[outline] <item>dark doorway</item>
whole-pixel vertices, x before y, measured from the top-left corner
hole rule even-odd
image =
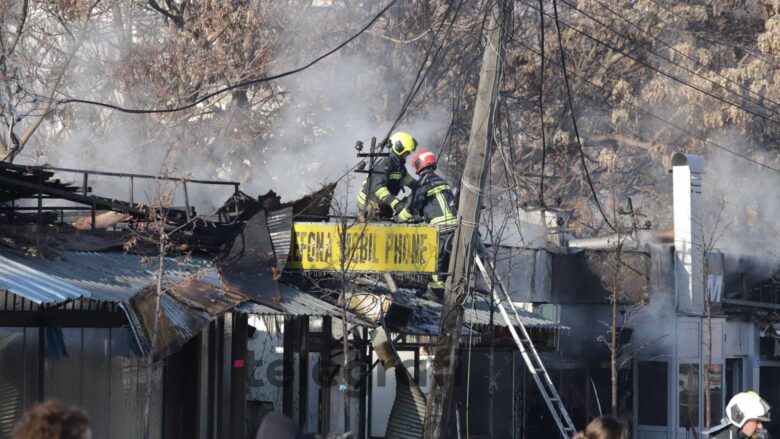
[[[198,415],[199,361],[201,338],[198,336],[186,343],[183,348],[165,359],[163,386],[164,398],[164,437],[173,439],[196,438],[198,434]]]
[[[776,366],[762,366],[760,369],[760,376],[759,393],[767,402],[772,407],[780,407],[780,367]],[[776,422],[764,423],[764,427],[768,429],[772,437],[780,437],[780,423]]]
[[[726,359],[726,373],[725,377],[726,387],[726,394],[724,400],[727,401],[736,394],[744,390],[743,379],[743,364],[744,360],[741,358],[735,358],[731,359]]]

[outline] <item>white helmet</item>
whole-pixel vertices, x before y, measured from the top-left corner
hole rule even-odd
[[[758,420],[764,422],[768,422],[772,419],[770,412],[771,408],[758,394],[752,391],[738,393],[731,399],[726,407],[726,416],[729,422],[741,429],[748,420]]]

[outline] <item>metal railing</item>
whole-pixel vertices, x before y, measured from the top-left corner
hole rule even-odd
[[[42,226],[44,211],[59,211],[60,223],[64,221],[64,211],[91,211],[91,228],[95,229],[96,210],[109,210],[126,212],[138,217],[146,216],[134,199],[135,179],[180,182],[182,187],[184,203],[184,221],[190,222],[192,218],[188,184],[223,186],[233,186],[233,192],[238,194],[240,183],[232,181],[208,180],[145,174],[112,172],[44,166],[29,166],[0,162],[0,188],[7,188],[9,192],[18,191],[21,195],[10,202],[11,206],[0,206],[0,213],[5,213],[13,222],[17,212],[32,211],[37,212],[39,226]],[[102,176],[128,179],[128,201],[122,201],[91,195],[92,190],[89,186],[90,176]],[[59,180],[51,181],[50,177],[57,173],[81,174],[82,180],[81,185],[77,191],[75,185],[60,184]],[[43,199],[56,199],[67,200],[84,206],[43,206]],[[21,199],[37,199],[37,206],[17,206],[15,201]],[[33,178],[35,182],[4,173],[3,170],[21,171],[21,175]]]

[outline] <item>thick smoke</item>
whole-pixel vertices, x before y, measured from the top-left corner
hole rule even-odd
[[[18,162],[97,170],[239,181],[244,192],[254,196],[273,190],[287,200],[296,198],[342,177],[337,194],[343,204],[353,209],[356,191],[366,175],[346,172],[358,162],[354,146],[357,139],[369,144],[372,135],[381,140],[387,134],[397,114],[385,114],[385,100],[388,93],[405,96],[413,86],[401,73],[389,75],[400,66],[374,64],[364,51],[364,40],[375,37],[366,33],[352,44],[309,69],[273,83],[274,90],[281,94],[281,99],[268,104],[268,119],[255,115],[248,120],[263,134],[248,141],[253,147],[236,147],[227,118],[215,116],[192,126],[179,119],[177,114],[162,116],[131,115],[88,107],[70,108],[70,118],[50,125],[53,130],[62,129],[62,135],[27,150]],[[284,51],[277,54],[269,70],[271,74],[299,66],[332,48],[349,35],[334,37],[331,22],[338,21],[338,8],[314,8],[308,13],[279,7],[279,12],[291,15],[278,20],[290,24],[281,35]],[[437,148],[444,137],[450,119],[447,102],[431,110],[407,115],[396,128],[412,133],[424,147]],[[106,100],[88,78],[104,77],[109,68],[84,57],[70,79],[74,96]],[[191,203],[202,214],[212,213],[233,191],[230,186],[211,188],[191,183],[188,188]],[[127,199],[130,193],[127,180],[95,177],[89,182],[97,195]],[[111,54],[119,41],[112,33],[102,32],[100,36],[90,35],[84,47],[101,48]],[[136,202],[147,202],[161,191],[156,182],[136,180],[134,196]],[[144,89],[131,89],[132,96],[114,96],[110,99],[138,108],[149,107]],[[411,45],[403,48],[407,59],[422,61],[423,55]],[[178,188],[173,202],[183,206],[183,194]],[[62,179],[80,182],[80,175],[57,175]],[[365,23],[340,23],[347,29],[357,29]],[[162,192],[172,192],[176,184],[168,183]],[[187,143],[194,135],[199,141],[195,146]]]
[[[376,106],[382,104],[381,90],[410,88],[410,84],[393,84],[373,66],[357,55],[330,60],[282,83],[282,87],[289,92],[290,99],[283,113],[282,122],[271,141],[275,146],[275,153],[256,157],[258,163],[252,165],[265,169],[252,185],[257,192],[272,188],[285,198],[296,198],[316,188],[322,183],[333,181],[341,177],[358,162],[354,146],[357,140],[364,142],[364,152],[368,152],[371,136],[377,137],[379,142],[388,133],[393,121],[377,121],[371,116],[378,112]],[[449,119],[445,110],[431,112],[428,116],[402,122],[397,128],[412,133],[423,147],[439,145],[445,133]],[[339,194],[353,199],[366,174],[350,173],[340,183]],[[316,108],[315,120],[305,120],[303,109]],[[313,132],[318,134],[314,140],[308,136]],[[354,78],[363,78],[358,83]]]
[[[780,239],[780,174],[759,166],[725,151],[713,149],[705,157],[705,173],[703,185],[704,199],[703,207],[704,211],[703,226],[705,242],[715,239],[714,246],[724,252],[727,258],[727,269],[732,268],[741,259],[748,259],[754,261],[751,265],[757,271],[769,276],[780,267],[780,252],[775,248]],[[736,151],[749,151],[748,146],[739,134],[733,131],[727,131],[715,141]],[[759,155],[749,155],[761,162],[777,166],[779,157],[767,153]]]

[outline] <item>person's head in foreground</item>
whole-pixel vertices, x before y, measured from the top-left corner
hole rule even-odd
[[[739,429],[742,434],[747,437],[754,437],[758,432],[764,428],[763,423],[771,421],[770,407],[758,394],[752,391],[737,393],[728,403],[725,416],[730,423]]]
[[[628,433],[626,425],[618,418],[611,416],[600,416],[591,421],[584,430],[576,434],[572,439],[628,439]]]
[[[50,400],[31,407],[14,426],[11,436],[12,439],[91,439],[92,437],[87,416],[84,412],[76,408],[66,406],[57,401]]]

